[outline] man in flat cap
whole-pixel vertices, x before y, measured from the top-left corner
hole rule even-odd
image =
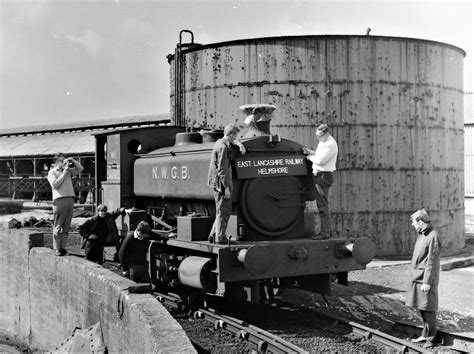
[[[313,238],[318,239],[325,239],[330,237],[331,225],[331,217],[329,207],[329,201],[328,197],[330,188],[334,182],[334,177],[333,173],[336,169],[336,164],[338,152],[338,148],[337,143],[333,137],[329,134],[329,129],[327,124],[320,124],[316,131],[316,137],[319,142],[315,151],[308,148],[303,148],[303,152],[307,155],[306,158],[312,162],[313,180],[317,189],[316,197],[316,201],[320,216],[321,224],[320,233]]]
[[[424,209],[420,209],[411,215],[412,224],[418,234],[413,253],[411,264],[414,270],[410,288],[407,294],[406,305],[419,310],[421,316],[423,321],[423,329],[420,337],[414,340],[415,343],[424,342],[424,348],[430,348],[434,346],[437,332],[436,317],[436,312],[438,308],[438,288],[440,268],[440,252],[441,244],[439,235],[437,231],[433,229],[428,212]]]

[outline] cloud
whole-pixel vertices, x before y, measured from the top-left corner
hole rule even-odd
[[[137,37],[152,37],[155,31],[151,23],[147,22],[147,21],[129,18],[122,23],[121,22],[120,28],[122,37],[126,38],[127,37],[135,41]]]
[[[34,1],[32,0],[28,1],[24,1],[12,2],[7,1],[2,3],[2,9],[4,12],[2,19],[12,24],[17,25],[30,25],[37,22],[41,20],[45,17],[49,15],[52,7],[52,2],[46,1]]]
[[[86,29],[83,35],[79,36],[69,35],[64,38],[73,43],[77,44],[83,47],[86,52],[94,56],[98,54],[101,50],[103,46],[103,37],[102,37],[92,30]]]
[[[219,41],[219,39],[207,32],[200,29],[194,34],[194,39],[198,38],[199,39],[196,43],[205,44],[203,45],[213,43],[217,41]],[[184,42],[189,42],[191,37],[187,36],[186,37],[182,37],[184,38]]]

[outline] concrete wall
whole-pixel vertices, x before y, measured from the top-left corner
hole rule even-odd
[[[0,335],[8,336],[12,342],[43,350],[52,350],[58,347],[71,336],[76,327],[85,329],[100,321],[105,344],[109,352],[196,352],[183,330],[158,301],[148,294],[131,294],[123,290],[135,283],[88,261],[71,256],[59,257],[55,256],[52,250],[44,247],[43,234],[33,229],[0,229],[0,255],[1,259],[0,278]],[[123,310],[122,316],[118,315],[118,302]]]

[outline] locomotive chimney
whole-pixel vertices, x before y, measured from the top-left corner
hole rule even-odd
[[[245,128],[244,126],[245,133],[244,138],[248,138],[256,136],[267,135],[271,135],[270,128],[270,122],[273,118],[273,113],[277,107],[269,104],[249,104],[239,107],[247,115],[244,122]]]

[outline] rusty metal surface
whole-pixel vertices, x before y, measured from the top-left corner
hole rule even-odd
[[[464,220],[463,199],[464,195],[463,118],[463,59],[465,52],[456,47],[437,42],[393,37],[352,36],[309,36],[254,39],[205,46],[185,53],[185,115],[187,126],[223,128],[227,123],[244,121],[238,106],[251,103],[268,103],[277,106],[271,131],[311,147],[316,145],[315,128],[318,123],[326,121],[340,146],[335,183],[331,192],[331,208],[333,212],[333,226],[339,236],[368,236],[376,243],[378,256],[410,254],[414,240],[409,218],[411,212],[422,206],[431,211],[435,222],[440,228],[446,251],[464,248]],[[311,210],[317,209],[313,203],[307,207]],[[175,99],[171,93],[171,106]]]
[[[64,152],[66,155],[89,154],[93,155],[95,150],[95,140],[90,131],[86,132],[72,132],[65,134],[57,133],[53,134],[37,135],[22,136],[0,137],[0,158],[4,157],[45,156],[53,156],[57,152]]]

